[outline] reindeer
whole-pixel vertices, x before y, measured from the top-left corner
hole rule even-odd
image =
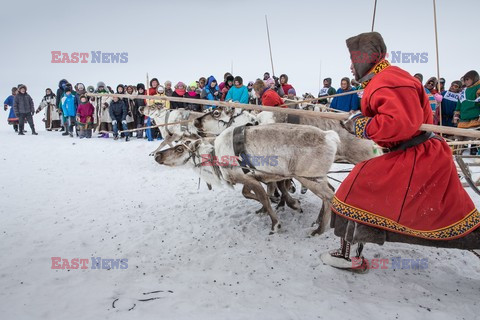
[[[163,103],[156,103],[149,106],[140,107],[139,112],[153,119],[156,125],[158,125],[186,120],[193,120],[202,115],[202,113],[191,111],[187,111],[183,109],[165,109]],[[158,127],[164,140],[157,149],[150,153],[151,157],[158,151],[168,144],[171,147],[173,147],[173,143],[179,140],[184,133],[193,134],[197,134],[197,130],[190,121],[188,124],[177,124],[168,126]]]
[[[264,157],[274,155],[278,158],[276,163],[263,166],[261,170],[256,168],[244,171],[245,168],[235,164],[228,160],[236,157],[234,150],[234,127],[230,127],[222,132],[212,143],[199,137],[183,137],[176,146],[165,150],[155,152],[155,160],[160,164],[175,167],[184,165],[193,168],[204,180],[213,185],[225,185],[232,186],[238,183],[243,185],[242,193],[246,198],[258,201],[263,205],[271,219],[272,224],[270,233],[276,233],[281,227],[279,218],[272,208],[267,194],[261,184],[283,181],[294,177],[322,199],[322,207],[317,219],[318,225],[316,233],[322,234],[328,224],[330,213],[330,202],[333,196],[333,191],[329,186],[327,179],[327,173],[333,163],[340,141],[337,133],[333,131],[324,131],[311,126],[300,126],[289,124],[272,124],[259,126],[245,126],[245,150],[247,154]],[[215,156],[223,161],[216,163],[206,159],[205,155],[209,155],[210,160]]]
[[[257,114],[244,112],[234,111],[230,108],[219,107],[214,112],[209,112],[194,120],[194,125],[201,136],[213,135],[217,135],[230,126],[249,124],[256,124],[287,123],[292,120],[289,115],[264,111]],[[311,125],[323,130],[332,130],[337,132],[342,142],[337,151],[335,162],[346,162],[354,164],[373,158],[375,156],[374,149],[374,143],[370,140],[360,139],[348,132],[342,125],[341,121],[321,118],[303,117],[298,117],[296,123],[302,125]]]

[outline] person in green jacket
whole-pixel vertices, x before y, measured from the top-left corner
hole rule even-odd
[[[463,78],[466,87],[460,94],[456,109],[454,115],[454,123],[458,123],[458,128],[471,128],[480,126],[480,98],[480,79],[479,74],[474,70],[470,70],[472,71],[467,72]]]
[[[473,128],[480,127],[480,78],[478,72],[471,70],[464,75],[463,80],[466,88],[460,93],[456,108],[454,115],[453,123],[456,123],[459,128]],[[470,152],[471,155],[475,155],[478,153],[478,149],[476,145],[471,145]]]

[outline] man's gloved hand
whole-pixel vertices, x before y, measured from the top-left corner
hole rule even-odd
[[[112,120],[112,125],[116,125],[117,123],[117,121],[116,120]]]
[[[41,110],[39,108],[34,112],[38,114]]]
[[[122,120],[122,124],[125,125],[127,124],[127,121],[126,120]]]
[[[355,135],[356,135],[355,127],[356,121],[363,117],[364,116],[360,113],[362,112],[359,112],[351,114],[347,120],[343,121],[343,124],[346,130],[351,133]]]

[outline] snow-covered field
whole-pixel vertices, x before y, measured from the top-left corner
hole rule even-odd
[[[434,249],[400,244],[368,245],[365,251],[366,258],[428,258],[428,268],[424,270],[375,269],[366,274],[356,274],[322,265],[319,254],[338,245],[331,231],[320,237],[311,238],[306,236],[320,208],[321,201],[310,193],[294,195],[302,200],[304,214],[295,214],[289,208],[281,213],[283,232],[268,237],[269,217],[254,214],[260,204],[242,198],[240,188],[209,191],[202,181],[198,190],[198,179],[191,170],[163,168],[148,155],[158,144],[135,139],[129,142],[100,139],[80,140],[40,129],[39,136],[17,136],[6,123],[4,112],[0,122],[0,319],[478,319],[480,312],[480,260],[468,251]],[[107,259],[128,259],[128,269],[93,270],[91,260],[87,269],[52,270],[52,257],[88,259],[99,257]],[[35,120],[38,129],[43,126],[38,115]],[[478,206],[480,198],[472,196]]]

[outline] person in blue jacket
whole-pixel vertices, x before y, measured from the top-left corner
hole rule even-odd
[[[17,116],[15,114],[13,106],[14,106],[14,100],[17,93],[17,87],[13,87],[12,90],[12,94],[5,99],[4,104],[4,109],[6,112],[10,106],[10,111],[8,116],[8,120],[7,120],[9,125],[13,125],[14,132],[18,132],[18,128],[19,120]]]
[[[457,106],[457,102],[459,101],[460,97],[460,93],[462,85],[461,81],[457,80],[452,82],[450,87],[448,91],[442,92],[443,98],[441,102],[442,120],[442,125],[447,126],[454,127],[453,120],[455,111]]]
[[[61,100],[61,105],[62,111],[65,127],[65,132],[61,135],[65,136],[70,135],[68,136],[73,137],[73,129],[76,123],[76,115],[78,104],[77,106],[77,101],[76,97],[72,92],[71,87],[67,86],[65,90],[65,93]]]
[[[349,112],[355,111],[359,109],[359,99],[358,94],[355,93],[347,95],[333,98],[330,107],[331,108],[342,111]],[[347,76],[341,79],[341,88],[338,89],[336,93],[338,94],[355,90],[350,86],[350,80]]]
[[[203,89],[201,94],[201,98],[213,101],[219,101],[221,97],[221,94],[217,81],[213,75],[207,79],[207,84],[204,89]],[[211,108],[209,109],[215,109],[216,107],[217,106],[212,106],[207,105],[206,104],[205,109]]]
[[[247,87],[243,85],[243,80],[240,76],[236,76],[234,79],[234,84],[229,90],[226,96],[225,101],[233,100],[231,101],[236,102],[247,104],[248,104],[249,100],[249,94],[248,89]]]

